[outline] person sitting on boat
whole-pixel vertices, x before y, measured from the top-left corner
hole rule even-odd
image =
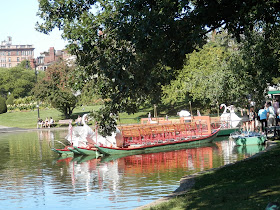
[[[262,132],[266,132],[266,129],[265,129],[267,126],[268,113],[266,109],[265,110],[265,106],[264,104],[263,108],[258,111],[258,115],[261,123],[261,130]]]
[[[267,123],[268,127],[274,126],[275,124],[275,119],[276,115],[273,107],[270,101],[266,103],[268,104],[266,105],[268,114],[268,121]]]

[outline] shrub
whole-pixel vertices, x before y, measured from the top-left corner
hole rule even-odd
[[[1,97],[0,98],[0,114],[8,112],[7,111],[7,107],[5,98]]]
[[[14,103],[15,98],[14,97],[12,93],[7,99],[6,102],[7,105],[13,105]]]

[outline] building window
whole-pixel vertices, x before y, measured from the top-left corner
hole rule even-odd
[[[18,56],[17,58],[17,62],[20,62],[20,58]]]
[[[21,52],[17,51],[17,55],[20,55],[20,53]]]
[[[12,55],[11,54],[10,50],[8,53],[8,56]]]
[[[11,67],[11,63],[9,63],[9,67]]]
[[[8,61],[11,62],[11,58],[9,56]]]

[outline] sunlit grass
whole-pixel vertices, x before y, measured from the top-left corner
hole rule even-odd
[[[0,115],[0,125],[9,127],[30,128],[36,128],[37,124],[38,115],[37,108],[36,110],[30,111],[12,112],[4,113]],[[40,118],[44,120],[45,120],[47,116],[48,118],[52,117],[56,122],[61,119],[64,119],[64,117],[61,112],[60,112],[55,109],[40,109],[39,112]],[[71,117],[72,119],[76,119],[78,115],[80,115],[96,110],[100,108],[100,106],[82,106],[84,107],[79,107],[75,108]]]
[[[280,168],[279,166],[280,152],[279,144],[275,149],[267,152],[258,157],[239,162],[235,164],[214,171],[195,178],[195,186],[190,191],[185,194],[160,205],[150,208],[154,210],[159,209],[265,209],[265,208],[269,202],[277,201],[280,202]]]
[[[31,111],[11,112],[5,113],[0,115],[0,125],[9,127],[30,128],[35,128],[37,123],[38,113],[36,108],[35,110]],[[119,125],[126,124],[131,124],[140,123],[142,117],[143,118],[147,118],[149,112],[153,111],[152,110],[146,109],[141,109],[140,111],[134,114],[120,113],[119,117],[120,119],[118,122]],[[45,120],[47,116],[49,118],[52,117],[57,123],[60,119],[64,119],[64,117],[61,112],[57,111],[58,110],[51,108],[53,109],[40,109],[39,112],[40,118],[44,120]],[[96,106],[80,106],[75,108],[71,116],[71,119],[75,120],[76,119],[78,115],[82,115],[86,113],[92,112],[98,110],[102,106],[98,105]]]

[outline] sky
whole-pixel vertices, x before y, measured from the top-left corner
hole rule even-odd
[[[62,50],[65,46],[68,43],[61,38],[61,32],[57,29],[53,31],[48,35],[35,31],[35,25],[37,21],[40,21],[40,18],[36,14],[38,11],[38,0],[0,0],[1,4],[0,9],[0,45],[1,41],[8,40],[8,36],[12,36],[12,45],[19,45],[32,44],[35,49],[34,52],[34,56],[37,57],[40,55],[40,52],[48,51],[49,47],[53,47],[57,50]]]

